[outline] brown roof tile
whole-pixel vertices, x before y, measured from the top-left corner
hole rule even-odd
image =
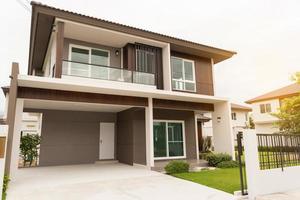
[[[293,84],[277,89],[259,96],[252,99],[246,101],[245,103],[251,104],[252,103],[267,100],[281,98],[292,96],[296,95],[300,93],[300,84],[296,83],[293,83]]]

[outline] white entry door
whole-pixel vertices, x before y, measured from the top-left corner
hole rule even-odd
[[[100,123],[100,132],[99,151],[99,160],[114,159],[115,141],[115,124],[113,123]]]

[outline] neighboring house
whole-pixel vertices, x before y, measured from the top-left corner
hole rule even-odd
[[[42,118],[42,114],[41,113],[37,113],[29,112],[28,113],[24,112],[22,117],[22,121],[21,130],[23,135],[26,134],[36,134],[41,135]]]
[[[278,127],[276,127],[275,123],[279,119],[275,117],[270,114],[273,113],[278,112],[279,107],[280,109],[281,102],[283,99],[297,95],[299,95],[300,91],[300,85],[296,83],[293,84],[272,91],[254,98],[247,101],[246,102],[246,103],[251,104],[253,113],[252,114],[253,119],[255,126],[256,132],[259,133],[265,133],[269,134],[278,132],[280,131]]]
[[[3,90],[7,98],[7,119],[9,127],[6,160],[6,170],[14,178],[16,174],[22,118],[22,112],[42,113],[41,140],[39,162],[40,166],[93,163],[99,160],[114,160],[131,165],[142,165],[151,169],[161,160],[171,160],[175,159],[198,160],[198,121],[203,113],[211,113],[215,151],[234,155],[230,105],[227,98],[214,96],[214,81],[213,69],[214,65],[233,56],[236,53],[156,33],[55,8],[32,2],[32,19],[29,54],[28,71],[26,75],[18,74],[18,63],[13,63],[10,87]]]
[[[245,129],[249,128],[249,112],[253,111],[252,110],[251,107],[244,105],[239,104],[231,103],[231,111],[232,125],[234,137],[235,143],[235,145],[237,145],[236,140],[237,142],[237,135],[239,132],[243,132]]]
[[[252,110],[249,106],[239,104],[231,103],[231,117],[232,131],[235,142],[236,140],[236,136],[239,131],[243,131],[244,129],[248,128],[249,118],[249,112],[253,111]],[[202,129],[197,131],[202,133],[202,137],[206,137],[207,136],[213,137],[213,125],[211,120],[211,113],[207,113],[203,116],[202,125]]]

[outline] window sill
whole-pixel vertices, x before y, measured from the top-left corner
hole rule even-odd
[[[165,160],[180,159],[186,159],[186,156],[175,156],[173,157],[154,157],[154,160]]]
[[[194,91],[182,90],[172,89],[172,91],[181,92],[187,93],[191,93],[194,94],[198,92],[196,90]]]

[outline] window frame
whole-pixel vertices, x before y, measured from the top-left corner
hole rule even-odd
[[[156,63],[155,65],[156,60],[155,56],[156,56],[154,52],[149,51],[141,49],[135,49],[135,61],[136,59],[135,65],[135,69],[137,72],[148,73],[154,74],[156,73],[156,69],[155,69],[156,67]],[[138,55],[138,51],[143,51],[147,53],[145,54],[151,54],[153,57],[153,61],[154,65],[152,71],[153,72],[149,72],[138,70],[138,57],[137,59]]]
[[[191,92],[195,93],[197,91],[196,88],[196,82],[195,61],[193,60],[180,57],[175,56],[171,56],[170,62],[171,64],[171,84],[172,90],[177,91]],[[176,79],[173,78],[173,73],[172,58],[179,59],[182,61],[182,68],[183,76],[184,80]],[[194,90],[186,90],[185,87],[185,83],[184,85],[184,89],[179,89],[173,88],[173,83],[172,85],[173,80],[178,81],[176,82],[189,83],[194,83]],[[193,79],[193,81],[187,80],[185,78],[185,70],[184,63],[185,61],[190,62],[192,63]]]
[[[235,121],[237,120],[237,116],[236,112],[232,112],[231,115],[231,119]]]
[[[154,157],[154,141],[153,144],[153,156],[154,160],[162,160],[177,159],[181,159],[186,158],[186,148],[185,131],[185,121],[183,120],[166,120],[156,119],[158,120],[153,120],[153,122],[161,122],[166,123],[166,148],[167,156],[163,157]],[[183,146],[183,156],[169,156],[169,146],[168,129],[168,123],[181,123],[182,127]]]
[[[81,45],[70,43],[69,46],[68,60],[71,61],[71,62],[68,62],[68,71],[67,69],[68,74],[66,75],[71,75],[71,67],[72,59],[71,60],[72,54],[72,49],[73,47],[76,48],[87,50],[89,51],[88,57],[89,55],[89,59],[88,63],[86,63],[88,67],[88,77],[92,77],[91,74],[91,65],[95,65],[93,64],[91,62],[92,54],[92,50],[94,50],[103,51],[108,53],[108,65],[106,66],[108,69],[109,71],[110,65],[110,58],[111,60],[110,54],[110,50],[103,49],[97,48],[92,47],[88,46]],[[101,66],[104,67],[105,67],[105,65]],[[98,64],[94,64],[96,65]]]
[[[261,114],[265,114],[270,113],[272,112],[272,108],[271,103],[261,103],[263,104],[259,104],[260,112]],[[269,104],[269,110],[270,108],[269,112],[267,108],[268,108],[267,104],[268,106]]]

